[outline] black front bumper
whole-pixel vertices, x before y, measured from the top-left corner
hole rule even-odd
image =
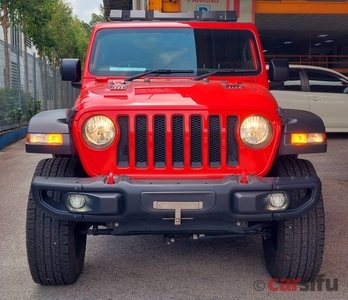
[[[293,218],[301,216],[316,206],[321,196],[321,182],[317,176],[295,177],[268,177],[248,176],[247,183],[242,183],[239,176],[228,176],[222,179],[176,180],[133,180],[124,176],[114,177],[114,183],[108,184],[107,177],[83,178],[71,178],[39,177],[33,177],[31,188],[36,206],[51,217],[64,220],[77,221],[98,224],[115,224],[112,234],[170,233],[181,232],[243,232],[242,225],[251,222],[259,222]],[[280,209],[276,209],[269,204],[269,198],[270,193],[282,193],[288,197],[287,205]],[[84,194],[87,204],[81,209],[75,209],[70,206],[67,199],[70,194]],[[295,190],[302,190],[302,198],[294,201],[292,196]],[[64,200],[59,203],[51,191],[57,191],[61,193],[58,198]]]

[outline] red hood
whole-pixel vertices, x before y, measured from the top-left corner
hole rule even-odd
[[[250,174],[263,175],[269,170],[272,160],[275,155],[279,141],[281,124],[277,110],[277,103],[271,94],[263,85],[247,82],[229,82],[214,80],[208,82],[183,79],[162,79],[153,79],[149,82],[138,80],[124,83],[115,80],[111,82],[103,81],[85,84],[77,101],[76,107],[78,111],[74,118],[76,126],[73,126],[75,140],[84,168],[90,176],[113,173],[114,174],[126,173],[132,177],[145,176],[149,177],[164,176],[186,176],[190,177],[213,176],[219,177],[228,174],[240,174],[244,172]],[[203,126],[207,126],[208,115],[221,115],[222,140],[227,140],[227,116],[237,116],[240,121],[253,114],[259,114],[265,116],[272,123],[274,138],[263,150],[248,148],[238,141],[239,161],[238,166],[223,166],[214,170],[205,166],[207,173],[202,172],[201,168],[194,169],[188,166],[176,169],[169,166],[162,170],[154,167],[151,162],[143,175],[134,165],[135,157],[135,118],[140,115],[149,117],[149,154],[154,152],[153,117],[157,115],[167,116],[167,120],[171,120],[173,115],[182,116],[185,120],[185,147],[190,150],[190,143],[188,121],[193,114],[203,116]],[[118,141],[108,148],[97,151],[87,146],[82,137],[82,127],[87,118],[96,114],[104,114],[113,120],[118,120],[116,116],[129,116],[129,138],[130,164],[129,169],[117,168],[116,155]],[[207,147],[208,129],[204,127],[203,132],[205,147]],[[239,139],[238,128],[230,128],[236,134],[236,144]],[[220,150],[225,154],[227,149],[224,141]],[[168,137],[168,149],[171,149],[171,139]],[[205,161],[208,155],[205,148]],[[186,157],[186,161],[190,161],[190,157]],[[189,155],[187,150],[185,155]]]
[[[277,104],[270,92],[263,86],[255,83],[241,82],[229,83],[214,80],[209,82],[197,81],[156,79],[151,79],[150,83],[143,80],[139,80],[130,82],[123,82],[119,80],[102,81],[87,84],[81,93],[76,103],[76,108],[81,112],[88,112],[96,110],[143,110],[169,110],[178,108],[186,110],[243,110],[266,111],[268,112],[276,110]]]

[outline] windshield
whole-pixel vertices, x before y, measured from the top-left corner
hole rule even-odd
[[[249,74],[253,71],[257,72],[261,69],[253,34],[246,30],[208,29],[178,28],[118,28],[116,29],[104,29],[97,32],[89,65],[89,70],[91,74],[99,76],[131,76],[145,71],[160,69],[183,70],[193,70],[192,77],[221,69],[235,69],[241,71],[245,70]],[[217,72],[211,76],[232,76],[241,75],[241,72]],[[182,76],[186,73],[174,72],[170,74],[166,73],[150,74],[154,76]]]

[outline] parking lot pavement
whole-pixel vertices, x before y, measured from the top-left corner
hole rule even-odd
[[[43,287],[32,282],[27,264],[25,244],[25,220],[27,196],[33,172],[38,161],[48,156],[46,155],[24,153],[24,139],[0,151],[0,184],[0,299],[77,299],[124,299],[285,299],[347,299],[348,289],[348,249],[348,236],[347,232],[348,218],[348,134],[329,134],[328,153],[308,155],[301,156],[312,161],[322,181],[326,223],[326,243],[320,281],[306,286],[277,285],[273,284],[264,264],[260,238],[250,238],[227,241],[199,242],[195,243],[177,242],[167,245],[160,236],[134,236],[130,237],[88,236],[85,270],[75,285],[61,287]]]

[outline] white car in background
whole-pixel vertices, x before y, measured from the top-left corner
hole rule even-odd
[[[299,109],[309,111],[314,113],[321,117],[325,125],[327,132],[348,132],[348,77],[340,73],[330,69],[320,67],[305,65],[290,65],[289,78],[281,89],[271,90],[277,101],[280,107],[285,108]]]

